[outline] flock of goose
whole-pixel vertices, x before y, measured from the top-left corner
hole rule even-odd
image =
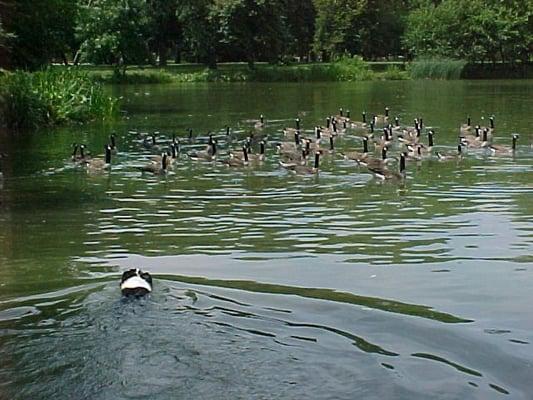
[[[349,111],[344,112],[341,107],[337,115],[327,117],[324,126],[315,126],[313,130],[304,130],[300,118],[294,119],[294,126],[283,128],[274,142],[266,135],[267,122],[262,114],[258,120],[248,120],[251,126],[242,141],[242,146],[236,149],[230,148],[236,136],[228,126],[218,134],[209,133],[206,137],[194,137],[192,129],[188,129],[188,137],[180,139],[188,142],[189,152],[184,152],[179,138],[174,135],[163,144],[159,144],[160,137],[157,132],[152,134],[130,131],[140,145],[153,154],[147,164],[137,167],[140,172],[160,175],[164,175],[176,163],[180,156],[186,155],[192,161],[222,163],[232,168],[250,168],[263,162],[267,156],[267,148],[277,150],[280,167],[301,175],[319,174],[321,157],[331,157],[340,156],[347,160],[351,160],[364,167],[377,178],[382,180],[401,181],[406,178],[406,163],[414,161],[418,162],[430,158],[442,161],[460,160],[465,154],[464,149],[476,149],[490,156],[514,155],[519,134],[512,134],[512,146],[507,146],[492,143],[496,131],[494,117],[489,117],[489,126],[473,125],[470,117],[459,128],[456,152],[444,153],[434,150],[435,131],[424,126],[423,118],[415,118],[412,126],[401,125],[398,117],[391,118],[388,106],[383,114],[369,116],[363,111],[361,121],[352,120]],[[90,156],[85,145],[74,144],[71,159],[74,164],[87,168],[89,172],[101,171],[111,167],[112,155],[118,152],[115,135],[111,135],[109,142],[105,147],[105,156],[101,158]],[[362,144],[360,151],[338,152],[335,146],[336,139],[345,135],[350,135],[360,139]],[[205,149],[196,149],[196,141],[206,140]],[[221,156],[220,147],[227,147],[227,152]],[[389,156],[393,150],[398,156]]]

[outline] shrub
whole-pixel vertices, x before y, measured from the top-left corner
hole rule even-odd
[[[88,120],[109,118],[116,114],[117,108],[117,100],[106,95],[102,87],[89,78],[86,73],[72,69],[48,69],[39,72],[31,73],[20,71],[0,76],[0,115],[4,124],[11,128],[23,128],[66,123],[71,122],[83,122]]]

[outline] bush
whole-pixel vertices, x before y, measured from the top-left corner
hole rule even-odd
[[[21,71],[0,75],[0,115],[4,124],[11,128],[23,128],[66,123],[71,122],[83,122],[88,120],[109,118],[116,114],[117,108],[117,100],[105,95],[103,88],[88,77],[86,73],[71,69],[48,69],[34,73],[30,73]]]
[[[385,71],[381,73],[378,75],[380,79],[387,80],[404,80],[409,79],[409,75],[407,71],[405,71],[401,70],[398,66],[394,65],[388,65]]]

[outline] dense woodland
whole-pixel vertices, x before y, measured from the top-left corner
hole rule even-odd
[[[345,55],[358,55],[367,60],[443,57],[475,62],[526,62],[531,60],[533,49],[533,2],[526,0],[45,0],[0,0],[0,59],[3,67],[35,70],[51,62],[109,64],[118,67],[135,64],[165,65],[170,62],[198,62],[213,68],[220,62],[247,62],[252,69],[255,62],[262,61],[279,64],[301,61],[329,61]]]

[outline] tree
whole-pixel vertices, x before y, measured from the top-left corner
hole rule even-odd
[[[198,62],[204,63],[210,68],[216,68],[217,58],[217,46],[219,39],[218,22],[214,7],[214,0],[190,0],[185,2],[178,12],[179,19],[183,28],[185,45],[191,56]]]
[[[81,6],[77,32],[82,44],[80,49],[82,60],[95,63],[115,64],[116,72],[124,74],[127,65],[153,63],[154,59],[153,55],[149,50],[148,43],[150,36],[151,19],[148,5],[145,0],[124,0],[120,1],[112,0],[90,0],[85,4]]]
[[[317,14],[316,20],[314,44],[314,49],[316,53],[321,55],[322,60],[326,61],[330,59],[345,53],[354,54],[358,53],[356,45],[359,43],[358,19],[363,13],[365,4],[365,0],[315,0],[315,6]]]
[[[181,27],[177,16],[178,10],[178,6],[177,1],[159,0],[149,0],[149,10],[152,22],[150,29],[151,36],[150,41],[152,50],[157,56],[161,66],[166,65],[167,59],[171,50],[176,47],[181,38]]]
[[[288,34],[288,42],[284,50],[285,55],[296,55],[302,60],[306,59],[310,54],[312,47],[315,30],[316,11],[312,0],[302,0],[298,1],[290,0],[284,0],[282,8],[284,11]]]
[[[13,33],[14,37],[11,41],[11,55],[12,61],[15,66],[31,69],[35,69],[50,62],[56,58],[62,59],[66,64],[68,60],[68,55],[75,46],[74,26],[77,9],[77,2],[72,0],[49,0],[45,1],[18,0],[11,2],[10,18],[6,29]]]
[[[499,60],[512,62],[518,58],[526,62],[531,52],[532,34],[530,23],[533,7],[530,3],[517,0],[444,0],[439,4],[423,3],[408,16],[407,28],[404,38],[405,46],[412,55],[419,56],[439,56],[464,59],[472,62],[489,60],[493,62]]]
[[[283,9],[281,0],[216,0],[214,4],[214,12],[218,21],[221,38],[221,43],[229,53],[235,54],[237,58],[246,60],[253,70],[255,61],[261,60],[273,62],[277,62],[283,52],[283,48],[288,36],[281,13]]]

